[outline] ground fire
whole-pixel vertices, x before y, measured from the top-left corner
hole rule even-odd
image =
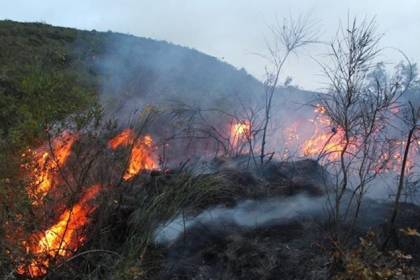
[[[24,265],[19,266],[17,270],[19,274],[28,275],[32,277],[38,277],[47,273],[49,264],[51,260],[55,260],[59,257],[70,257],[83,243],[86,239],[83,230],[88,223],[90,214],[94,211],[95,206],[88,203],[94,199],[101,189],[101,185],[93,185],[87,189],[78,202],[72,207],[66,210],[60,215],[58,220],[50,227],[46,230],[32,235],[24,244],[28,254],[35,256],[28,266]]]
[[[84,231],[89,224],[91,215],[97,207],[92,202],[103,189],[99,183],[83,189],[83,194],[73,206],[64,210],[53,223],[44,230],[30,234],[28,239],[22,243],[29,258],[17,267],[18,274],[33,277],[39,277],[45,275],[51,262],[59,261],[70,257],[83,245],[87,238]],[[33,157],[34,164],[25,165],[25,167],[34,167],[30,171],[33,182],[28,187],[28,194],[33,206],[39,208],[43,208],[43,199],[53,190],[59,187],[60,175],[59,169],[64,167],[72,151],[72,146],[78,140],[78,135],[66,131],[53,139],[50,145],[46,145],[32,152],[28,151],[22,158]],[[150,135],[141,136],[137,137],[132,129],[126,128],[108,142],[108,148],[115,150],[120,147],[128,148],[130,152],[126,169],[123,175],[123,180],[130,180],[143,171],[159,168],[153,145],[153,140]]]
[[[307,119],[299,119],[295,120],[288,126],[283,131],[282,139],[284,139],[286,154],[282,154],[283,158],[288,158],[292,156],[317,159],[318,160],[324,159],[330,163],[338,161],[345,145],[344,133],[342,129],[333,125],[330,120],[325,114],[325,108],[317,103],[313,111],[314,117]],[[399,172],[401,167],[403,150],[406,142],[397,139],[388,139],[389,150],[382,152],[377,161],[372,167],[378,173]],[[420,141],[414,141],[410,150],[408,159],[406,165],[407,172],[411,172],[414,166],[414,159],[419,151]],[[362,141],[356,137],[350,137],[347,149],[346,154],[354,154],[360,145]],[[288,154],[288,152],[293,150],[297,151],[295,155]]]
[[[234,149],[238,147],[241,144],[248,140],[251,135],[250,136],[251,130],[251,124],[248,120],[244,120],[242,121],[235,122],[231,125],[230,134],[230,140],[231,144]]]
[[[145,170],[150,170],[158,168],[158,164],[154,154],[153,145],[153,140],[150,135],[146,135],[142,137],[136,136],[133,130],[128,128],[123,131],[108,142],[108,146],[112,149],[116,149],[121,146],[127,146],[131,149],[130,154],[128,165],[123,177],[124,180],[129,180],[141,172]]]
[[[71,149],[78,136],[67,131],[65,131],[59,136],[53,139],[50,145],[47,144],[35,151],[32,156],[33,156],[35,163],[33,167],[32,176],[34,178],[33,183],[29,186],[28,191],[34,205],[39,205],[54,185],[54,181],[59,177],[59,170],[65,163],[71,152]]]
[[[33,234],[22,244],[31,260],[20,265],[17,269],[19,274],[34,277],[45,275],[51,262],[70,257],[82,246],[87,239],[83,230],[89,225],[90,216],[96,208],[92,202],[102,190],[100,183],[84,189],[83,194],[73,206],[65,210],[61,214],[57,213],[55,221],[51,221],[47,229]],[[327,160],[331,162],[338,160],[343,147],[343,132],[339,129],[334,129],[325,113],[325,109],[317,104],[314,111],[314,117],[309,119],[295,120],[284,131],[287,144],[298,146],[299,156],[317,158],[323,153]],[[32,153],[28,152],[25,157],[32,156],[35,161],[35,167],[32,171],[33,182],[28,188],[28,194],[34,206],[41,207],[44,198],[51,191],[59,186],[60,178],[59,169],[66,165],[68,159],[71,154],[73,145],[80,137],[76,134],[66,131],[52,140],[50,145],[46,145]],[[149,171],[159,168],[154,141],[150,135],[137,135],[133,129],[127,127],[107,142],[107,148],[113,150],[124,148],[129,151],[126,166],[122,176],[123,181],[130,181],[144,171]],[[235,150],[246,141],[250,140],[251,126],[250,121],[238,121],[230,125],[230,141],[232,146]],[[395,145],[399,147],[392,155],[384,154],[381,161],[391,159],[384,168],[387,170],[398,171],[401,161],[401,152],[405,141],[396,141]],[[312,133],[307,133],[308,122],[313,128]],[[349,148],[350,153],[357,145],[357,140]],[[413,164],[410,158],[407,169],[409,170]],[[416,141],[413,153],[419,148]]]
[[[344,144],[344,133],[339,127],[338,129],[333,126],[330,121],[325,115],[325,109],[322,105],[317,104],[314,110],[315,117],[309,121],[314,125],[314,131],[312,136],[305,140],[302,146],[301,150],[301,154],[306,157],[319,157],[324,154],[329,160],[334,161],[338,159],[341,151],[343,150]],[[352,147],[350,145],[350,150]]]

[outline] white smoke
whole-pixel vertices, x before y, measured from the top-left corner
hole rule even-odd
[[[231,222],[242,227],[251,228],[256,228],[264,226],[268,224],[281,224],[299,216],[315,216],[321,214],[324,208],[325,202],[325,197],[309,197],[305,195],[299,195],[291,198],[280,198],[264,200],[246,200],[239,203],[234,208],[228,208],[219,206],[209,209],[194,217],[183,217],[181,214],[174,219],[158,228],[155,232],[155,241],[158,243],[169,243],[174,241],[186,231],[195,225],[200,224],[219,224],[225,221]]]

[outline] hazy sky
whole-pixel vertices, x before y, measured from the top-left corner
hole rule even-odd
[[[331,0],[163,0],[71,0],[0,0],[0,18],[21,21],[42,21],[55,25],[105,31],[110,30],[163,40],[194,48],[224,60],[239,68],[243,67],[259,79],[263,78],[265,61],[254,53],[265,53],[265,39],[269,38],[268,26],[278,18],[311,13],[312,18],[317,21],[320,29],[320,39],[327,41],[333,38],[340,20],[345,21],[348,14],[369,17],[376,16],[379,29],[385,36],[382,42],[383,47],[399,47],[415,62],[420,62],[420,0],[355,0],[351,1]],[[322,79],[319,68],[311,57],[318,57],[326,51],[320,47],[314,47],[289,61],[285,74],[293,77],[295,84],[307,89],[317,89],[322,87]],[[389,61],[400,59],[395,52],[388,51]]]

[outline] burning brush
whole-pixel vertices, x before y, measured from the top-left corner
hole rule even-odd
[[[49,266],[54,262],[63,262],[74,254],[88,240],[84,230],[90,223],[92,214],[97,208],[93,202],[103,189],[102,184],[95,184],[87,187],[77,201],[67,208],[53,208],[53,212],[62,211],[61,213],[54,213],[55,221],[48,221],[49,225],[43,230],[29,234],[27,238],[21,243],[30,260],[21,260],[16,270],[18,274],[33,278],[44,276],[48,273]],[[28,187],[27,192],[33,206],[39,210],[48,207],[44,200],[47,195],[53,190],[58,190],[63,180],[62,169],[66,164],[72,152],[72,147],[79,137],[75,134],[67,131],[53,139],[50,144],[40,148],[32,153],[24,154],[23,157],[32,156],[33,165],[24,165],[30,168],[32,182]],[[123,147],[129,148],[130,152],[127,165],[122,176],[123,180],[128,181],[144,171],[158,168],[152,136],[148,135],[137,137],[132,129],[127,128],[108,141],[108,148],[113,150]],[[45,212],[35,210],[35,213],[48,213],[47,208]],[[18,231],[25,232],[24,228]]]

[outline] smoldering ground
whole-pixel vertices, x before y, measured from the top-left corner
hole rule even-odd
[[[222,206],[215,207],[207,210],[195,217],[185,217],[182,215],[177,216],[173,220],[157,229],[155,233],[155,240],[159,243],[169,243],[178,239],[190,229],[199,226],[223,227],[224,224],[229,225],[235,225],[247,228],[253,228],[266,227],[270,225],[281,224],[287,223],[296,218],[301,217],[315,217],[320,216],[323,212],[325,202],[325,198],[321,198],[309,197],[305,195],[299,195],[295,197],[271,199],[259,201],[255,200],[246,200],[239,203],[234,208],[226,208]]]

